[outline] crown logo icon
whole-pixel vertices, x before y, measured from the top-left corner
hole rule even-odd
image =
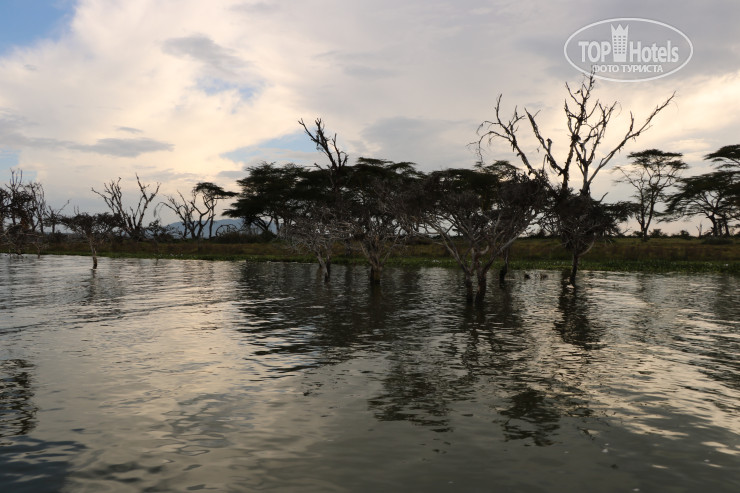
[[[622,63],[626,62],[627,54],[627,48],[628,32],[629,26],[622,27],[620,23],[616,28],[611,24],[612,46],[612,51],[613,61],[616,63]]]

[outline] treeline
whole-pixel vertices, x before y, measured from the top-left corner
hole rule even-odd
[[[617,105],[593,101],[594,77],[586,78],[576,91],[567,86],[565,114],[568,133],[566,151],[561,159],[554,154],[553,141],[542,134],[535,115],[526,110],[503,117],[500,96],[492,119],[480,125],[477,145],[479,161],[473,168],[448,169],[426,173],[419,171],[413,163],[360,158],[350,166],[347,154],[338,147],[336,135],[329,134],[320,118],[310,128],[302,121],[298,122],[325,160],[309,168],[289,164],[264,163],[248,170],[248,176],[237,182],[241,190],[232,208],[225,212],[268,235],[273,233],[316,257],[325,279],[329,279],[333,244],[358,242],[370,266],[371,281],[377,282],[390,252],[408,239],[420,236],[442,244],[463,270],[468,300],[481,301],[485,295],[488,273],[496,259],[502,259],[501,280],[506,275],[510,245],[526,231],[559,238],[572,259],[569,281],[574,286],[580,260],[598,240],[620,234],[619,225],[631,217],[637,218],[641,240],[648,241],[654,221],[670,221],[699,215],[711,221],[711,236],[730,236],[733,222],[740,217],[740,145],[726,146],[706,156],[717,168],[711,173],[685,178],[680,175],[687,167],[680,153],[652,149],[629,154],[630,164],[615,168],[633,189],[633,200],[613,203],[592,197],[591,186],[595,178],[628,142],[636,139],[649,128],[653,120],[672,100],[672,95],[638,123],[632,115],[618,143],[604,150],[604,137]],[[485,165],[482,159],[485,147],[495,142],[507,143],[520,160],[516,165],[504,160]],[[529,156],[521,142],[520,124],[528,126],[538,145],[537,163]]]
[[[553,141],[543,134],[537,123],[537,115],[525,109],[504,117],[499,96],[492,120],[481,123],[476,143],[479,159],[473,168],[454,168],[422,173],[414,163],[360,157],[352,162],[319,118],[310,127],[302,119],[299,123],[322,157],[322,161],[309,168],[289,164],[263,163],[247,170],[247,176],[237,182],[239,192],[230,192],[210,182],[197,183],[188,194],[179,193],[156,203],[160,185],[143,184],[137,175],[138,201],[135,208],[125,205],[119,178],[104,184],[103,190],[91,190],[103,199],[109,211],[98,215],[52,208],[45,203],[42,185],[23,181],[21,172],[11,172],[11,181],[0,189],[0,240],[9,252],[20,253],[31,247],[40,252],[49,235],[58,235],[59,225],[85,239],[89,243],[95,267],[97,246],[115,236],[137,241],[169,241],[178,236],[199,242],[214,235],[213,226],[218,203],[233,200],[225,215],[243,220],[244,230],[257,231],[265,238],[276,237],[316,257],[325,280],[329,281],[335,245],[358,246],[369,263],[371,282],[378,282],[389,255],[407,240],[420,237],[441,244],[463,269],[467,299],[480,302],[485,295],[488,273],[497,259],[504,260],[500,278],[505,277],[511,244],[525,232],[559,238],[573,260],[569,282],[575,285],[580,258],[588,252],[597,240],[620,234],[619,225],[633,216],[638,222],[641,239],[647,241],[656,222],[699,216],[709,221],[712,236],[729,236],[740,215],[740,145],[726,146],[704,157],[715,166],[712,172],[690,177],[681,176],[687,167],[680,153],[652,149],[628,154],[629,164],[614,168],[619,180],[632,187],[634,200],[612,203],[591,196],[592,181],[629,142],[638,138],[672,99],[672,95],[638,123],[632,114],[617,143],[605,149],[604,137],[618,103],[594,101],[594,77],[587,77],[576,90],[566,85],[565,122],[567,133],[563,156],[555,156]],[[169,230],[157,221],[146,222],[147,211],[168,207],[183,224],[179,232]],[[483,156],[490,144],[503,143],[512,149],[519,162],[499,161],[484,163]],[[521,141],[525,138],[534,138],[538,153],[530,157]]]
[[[72,211],[67,210],[69,202],[57,209],[46,203],[44,188],[40,182],[24,181],[22,171],[11,170],[10,182],[0,188],[0,247],[10,253],[21,254],[30,250],[40,254],[51,243],[58,243],[70,234],[85,241],[89,246],[93,261],[93,268],[97,268],[97,252],[101,244],[111,241],[127,239],[136,242],[146,241],[155,243],[173,241],[178,238],[196,240],[199,246],[205,236],[214,237],[213,227],[220,201],[237,195],[209,182],[198,182],[187,196],[179,192],[175,195],[164,197],[164,201],[156,202],[161,184],[144,184],[137,174],[138,196],[132,200],[125,200],[120,178],[104,183],[102,191],[92,188],[92,192],[100,197],[108,208],[108,212],[91,214],[74,207]],[[176,229],[162,224],[158,212],[163,207],[172,210],[181,222],[182,228]],[[153,212],[154,219],[147,222],[148,212]],[[126,205],[135,201],[136,207]]]

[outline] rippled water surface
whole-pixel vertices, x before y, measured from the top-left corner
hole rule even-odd
[[[584,273],[577,291],[563,287],[559,272],[515,273],[503,289],[493,284],[481,309],[465,305],[459,272],[451,269],[388,269],[380,288],[370,287],[365,267],[335,267],[328,286],[317,277],[314,265],[298,264],[102,259],[97,273],[85,257],[2,257],[0,268],[0,492],[276,491],[335,492],[389,491],[644,492],[740,492],[740,279],[720,276]]]

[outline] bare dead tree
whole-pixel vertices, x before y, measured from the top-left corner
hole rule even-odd
[[[61,220],[63,216],[62,212],[69,204],[69,200],[61,207],[56,209],[49,205],[46,205],[44,212],[43,210],[44,218],[44,224],[50,226],[52,235],[56,234],[56,227],[61,224]]]
[[[479,128],[478,152],[481,156],[484,144],[490,145],[496,140],[502,140],[510,146],[530,175],[540,172],[549,177],[549,187],[554,199],[555,209],[561,213],[575,214],[572,218],[560,218],[560,224],[573,224],[576,218],[585,218],[584,214],[596,213],[592,200],[574,201],[571,180],[580,174],[581,182],[578,195],[591,199],[591,185],[598,174],[629,141],[634,140],[650,128],[652,121],[673,99],[673,95],[657,106],[639,125],[636,121],[634,115],[630,112],[627,128],[615,145],[603,150],[606,131],[619,107],[619,103],[604,104],[592,97],[596,77],[592,74],[585,78],[578,89],[574,90],[566,83],[567,95],[564,105],[568,143],[564,159],[555,157],[552,140],[544,136],[537,122],[537,114],[525,109],[521,114],[516,108],[509,119],[502,116],[501,103],[502,96],[498,97],[494,112],[494,119],[482,123]],[[590,241],[606,234],[609,228],[599,231],[592,227],[588,227],[589,234],[584,237],[573,237],[582,233],[582,228],[570,228],[559,231],[565,246],[571,251],[573,258],[572,272],[576,271],[579,260],[593,245]],[[544,153],[541,168],[530,159],[519,139],[519,126],[522,121],[528,122],[537,144],[537,151]],[[592,225],[603,223],[599,220],[587,221]],[[575,276],[569,277],[573,283]]]
[[[314,123],[316,127],[315,131],[310,131],[302,119],[298,122],[303,128],[305,132],[312,142],[316,145],[316,149],[324,155],[329,161],[329,165],[323,165],[315,163],[315,167],[328,171],[333,193],[338,200],[340,193],[341,182],[344,175],[348,159],[346,152],[340,150],[337,144],[337,136],[335,133],[333,137],[328,136],[321,118],[317,118]]]
[[[160,203],[175,213],[183,226],[182,237],[187,238],[189,234],[192,239],[197,240],[199,250],[207,227],[208,229],[208,238],[212,237],[213,225],[216,214],[216,208],[219,200],[237,195],[233,192],[228,192],[221,187],[209,182],[200,182],[192,189],[189,198],[184,197],[182,193],[178,191],[178,196],[166,196],[166,202]]]
[[[19,255],[23,253],[26,245],[33,245],[40,256],[44,244],[43,225],[43,208],[45,204],[44,194],[42,185],[37,182],[23,182],[23,171],[11,169],[11,175],[9,183],[5,187],[0,197],[0,242],[5,243],[11,251]]]
[[[114,216],[120,217],[121,221],[121,229],[132,239],[136,241],[143,241],[146,237],[146,228],[144,225],[144,219],[148,208],[158,193],[161,184],[157,183],[155,189],[149,193],[150,184],[144,185],[136,173],[137,182],[140,194],[136,209],[132,207],[126,207],[123,202],[123,193],[120,184],[121,178],[105,183],[103,192],[98,192],[94,188],[91,190],[102,198]]]
[[[208,211],[203,205],[198,203],[198,194],[192,189],[190,198],[185,198],[181,192],[178,192],[178,196],[166,196],[167,202],[160,203],[174,212],[177,216],[183,226],[182,237],[187,238],[189,234],[192,239],[200,241],[202,239],[204,229],[207,223]]]

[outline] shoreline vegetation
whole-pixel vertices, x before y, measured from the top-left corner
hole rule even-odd
[[[582,269],[595,271],[644,272],[722,273],[740,275],[740,243],[735,237],[718,242],[703,239],[670,237],[666,238],[654,238],[644,243],[638,238],[616,238],[611,241],[597,243],[583,260]],[[315,257],[298,253],[282,241],[243,243],[230,243],[183,241],[168,243],[121,241],[102,246],[97,256],[115,258],[162,258],[191,260],[316,263]],[[541,238],[521,238],[514,244],[511,252],[509,268],[510,275],[517,270],[568,270],[572,261],[557,239]],[[434,267],[460,267],[441,245],[429,242],[416,242],[402,247],[388,259],[387,266]],[[347,251],[346,246],[338,243],[331,262],[336,265],[369,265],[358,245],[352,245],[351,253]],[[86,243],[69,243],[49,246],[42,254],[91,256]],[[498,270],[503,263],[499,260],[493,267]]]

